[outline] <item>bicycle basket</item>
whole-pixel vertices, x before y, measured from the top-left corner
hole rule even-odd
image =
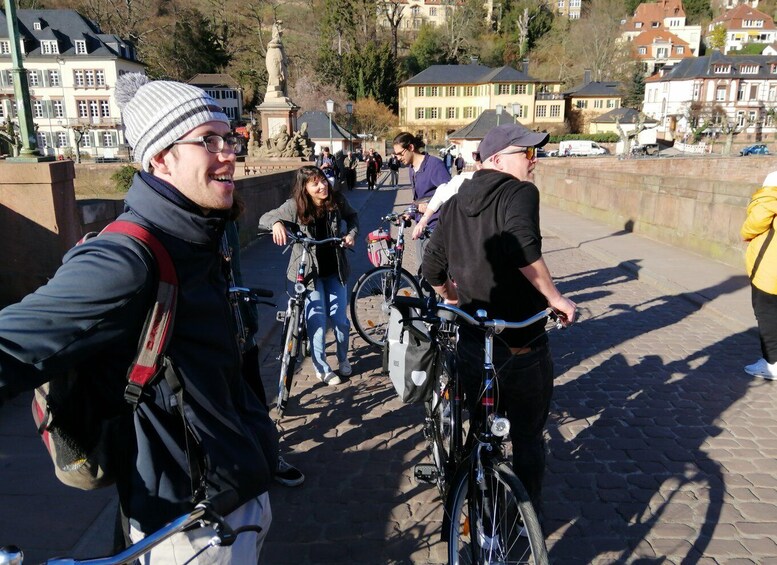
[[[367,235],[367,252],[370,262],[376,267],[388,264],[388,250],[393,246],[394,242],[387,230],[382,229],[378,229],[371,232]]]

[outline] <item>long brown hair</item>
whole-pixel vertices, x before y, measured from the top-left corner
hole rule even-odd
[[[296,203],[299,222],[304,225],[309,225],[315,222],[316,218],[321,217],[326,213],[338,209],[338,200],[331,186],[329,186],[328,195],[321,206],[317,206],[306,189],[307,184],[312,181],[322,181],[329,184],[322,170],[315,166],[308,165],[300,168],[296,173],[292,189],[292,197]]]

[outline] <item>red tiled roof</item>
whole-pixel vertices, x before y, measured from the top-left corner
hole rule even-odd
[[[659,26],[663,26],[663,20],[668,17],[685,17],[685,13],[681,0],[659,0],[658,2],[652,3],[644,3],[638,5],[634,15],[623,27],[627,30],[631,30],[642,29],[652,27],[653,22],[658,22]],[[636,27],[636,22],[641,22],[643,27],[639,28]]]
[[[656,58],[649,47],[655,44],[668,45],[671,49],[668,59],[681,59],[693,56],[689,44],[674,34],[665,30],[658,29],[656,30],[648,30],[638,35],[632,42],[632,56],[639,60],[651,60]],[[638,47],[647,47],[646,53],[642,54],[638,52]],[[683,53],[679,52],[678,47],[683,47]]]
[[[708,29],[712,29],[717,25],[723,25],[727,30],[738,29],[775,29],[774,20],[767,14],[745,4],[738,4],[738,5],[712,21]],[[763,20],[764,24],[762,28],[743,27],[743,20]]]

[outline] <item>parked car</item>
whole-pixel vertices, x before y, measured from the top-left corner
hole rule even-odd
[[[650,156],[654,155],[659,151],[659,147],[657,143],[649,143],[647,144],[640,144],[632,146],[631,151],[632,155],[646,155]]]
[[[559,143],[558,156],[580,156],[603,155],[609,154],[609,151],[594,141],[588,140],[566,140]]]
[[[771,154],[766,144],[761,143],[757,144],[754,144],[746,147],[741,150],[740,153],[741,156],[755,155],[769,155]]]

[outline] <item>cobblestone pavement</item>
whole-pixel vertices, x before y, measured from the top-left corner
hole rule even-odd
[[[718,319],[676,294],[664,294],[614,265],[593,257],[546,233],[543,253],[560,288],[583,308],[582,320],[568,330],[551,334],[557,373],[555,398],[547,431],[549,453],[544,498],[551,560],[561,564],[614,563],[777,563],[777,502],[775,400],[768,396],[773,384],[749,379],[740,367],[758,357],[757,340],[751,332],[732,332]],[[308,475],[305,485],[299,489],[273,488],[274,523],[266,547],[267,563],[400,563],[432,564],[445,563],[445,548],[439,539],[442,511],[434,486],[414,482],[412,466],[428,459],[421,430],[422,408],[400,403],[380,368],[380,354],[352,333],[353,376],[340,387],[326,387],[315,380],[309,360],[301,367],[282,426],[284,452]],[[377,226],[377,216],[389,206],[385,192],[374,192],[359,211],[363,234]],[[268,390],[274,390],[277,349],[265,348],[265,380]],[[362,244],[351,260],[356,275],[369,267]],[[409,201],[409,191],[400,189],[393,204],[399,209]]]
[[[551,335],[557,371],[555,398],[547,428],[549,457],[544,496],[550,554],[553,564],[648,564],[777,563],[777,430],[772,383],[749,378],[741,367],[759,357],[757,337],[689,301],[685,293],[661,291],[601,255],[586,254],[578,245],[553,236],[552,225],[545,230],[544,253],[559,286],[583,308],[583,319],[571,328]],[[274,521],[264,550],[266,564],[444,564],[445,548],[439,540],[442,511],[434,486],[414,482],[412,466],[429,460],[420,428],[422,408],[400,403],[381,369],[381,354],[351,334],[354,375],[339,387],[327,387],[317,381],[308,359],[300,369],[281,428],[284,455],[306,473],[307,481],[299,488],[272,487]],[[19,543],[32,563],[54,554],[100,555],[110,540],[115,509],[111,488],[86,494],[58,485],[33,428],[26,396],[0,409],[0,543]],[[279,305],[288,255],[263,240],[246,251],[243,266],[250,284],[276,289]],[[360,212],[362,235],[378,226],[378,216],[410,202],[409,189],[373,191],[357,190],[347,196]],[[263,374],[269,397],[275,395],[279,333],[271,309],[261,310],[268,331],[263,340]],[[353,255],[351,284],[369,268],[362,237]],[[727,296],[732,287],[724,283],[689,289],[705,297]],[[412,268],[414,246],[407,246]]]

